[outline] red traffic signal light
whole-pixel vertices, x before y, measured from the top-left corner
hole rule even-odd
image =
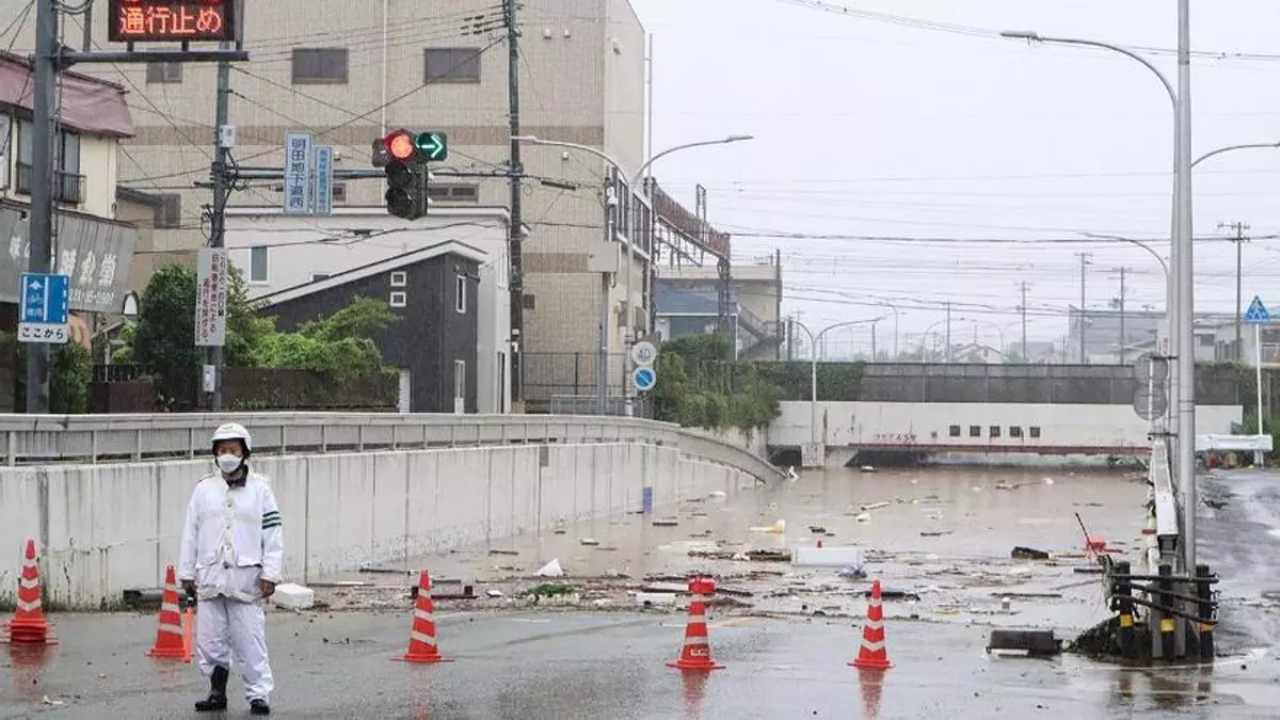
[[[388,153],[392,158],[401,162],[408,162],[416,156],[417,152],[414,135],[402,129],[388,134],[384,140]]]

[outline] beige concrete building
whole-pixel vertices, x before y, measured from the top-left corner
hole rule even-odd
[[[444,4],[406,0],[273,0],[248,3],[243,25],[250,62],[236,65],[231,75],[230,123],[238,128],[233,157],[240,167],[282,167],[285,132],[308,131],[336,149],[338,170],[370,168],[370,142],[396,127],[449,133],[450,160],[436,167],[432,198],[439,205],[508,206],[510,193],[506,167],[508,155],[508,51],[500,4],[494,0],[455,0]],[[644,157],[645,31],[627,0],[525,0],[519,13],[521,122],[524,134],[599,147],[634,172]],[[524,243],[524,351],[530,359],[540,353],[590,352],[597,346],[597,319],[602,298],[600,275],[587,269],[590,256],[613,253],[603,245],[605,163],[582,152],[530,146],[524,147],[523,220],[529,231]],[[215,67],[205,64],[78,67],[125,86],[136,129],[120,158],[120,182],[133,189],[164,198],[166,227],[156,229],[156,247],[191,252],[205,242],[200,216],[211,195],[192,183],[208,179],[214,136]],[[382,204],[383,180],[348,180],[335,186],[335,206],[376,206]],[[282,205],[280,182],[249,182],[230,201],[236,207]],[[623,281],[611,288],[611,350],[621,352],[620,305]],[[106,50],[106,2],[97,1],[91,13],[92,45]],[[638,320],[648,316],[641,252],[633,285]],[[65,16],[67,43],[81,45],[82,20]],[[0,17],[17,17],[27,0],[0,0]],[[33,18],[16,41],[17,51],[31,48]],[[467,238],[463,227],[429,241]],[[327,220],[319,216],[311,221],[322,230]]]

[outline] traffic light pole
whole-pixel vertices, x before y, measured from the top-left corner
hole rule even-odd
[[[28,272],[47,273],[51,268],[54,164],[53,149],[53,104],[58,67],[57,16],[54,0],[36,0],[36,45],[34,57],[33,122],[31,188],[30,242]],[[26,411],[30,414],[48,413],[49,409],[49,364],[50,346],[45,343],[32,343],[27,346],[26,389]]]

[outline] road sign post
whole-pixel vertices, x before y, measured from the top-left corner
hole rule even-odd
[[[18,341],[28,343],[64,344],[69,340],[68,326],[70,279],[67,274],[33,273],[22,273],[22,289]]]
[[[1257,402],[1256,408],[1257,420],[1257,435],[1262,436],[1264,431],[1261,372],[1262,365],[1261,342],[1261,325],[1270,323],[1271,319],[1269,312],[1259,296],[1255,296],[1243,318],[1245,322],[1253,325],[1255,332],[1255,363]],[[1261,452],[1256,452],[1255,457],[1255,462],[1261,460]]]
[[[631,354],[631,358],[637,367],[652,367],[657,359],[658,352],[654,343],[647,341],[638,341],[632,347]]]

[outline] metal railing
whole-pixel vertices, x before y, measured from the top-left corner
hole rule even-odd
[[[241,422],[252,432],[256,454],[392,450],[556,443],[637,442],[677,448],[687,455],[734,467],[761,479],[781,477],[781,472],[764,459],[741,447],[666,423],[636,418],[562,415],[453,415],[362,413],[263,413],[220,414],[44,415],[0,414],[0,449],[7,465],[75,462],[144,461],[194,457],[208,453],[211,430],[226,421]]]

